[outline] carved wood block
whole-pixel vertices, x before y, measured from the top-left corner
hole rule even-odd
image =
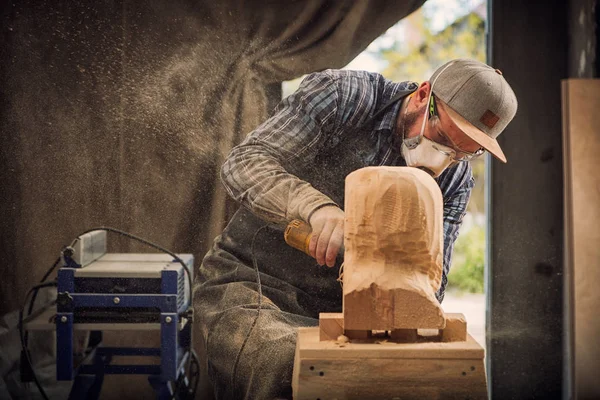
[[[343,298],[344,326],[346,330],[384,330],[428,328],[439,329],[445,326],[444,314],[435,296],[441,282],[443,259],[443,201],[441,192],[436,182],[426,173],[415,168],[405,167],[368,167],[353,172],[347,176],[345,198],[345,252]]]
[[[464,315],[460,313],[445,313],[446,321],[446,327],[442,331],[442,342],[467,341],[467,326],[466,319]]]
[[[319,313],[319,337],[321,341],[330,340],[336,340],[339,336],[344,334],[343,321],[343,313]]]

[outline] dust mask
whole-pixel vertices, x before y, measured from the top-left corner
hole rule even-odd
[[[436,179],[448,166],[454,162],[452,155],[452,149],[446,146],[438,144],[423,136],[423,130],[420,135],[416,137],[403,140],[402,147],[402,154],[406,162],[407,166],[415,167],[423,170],[427,172]]]
[[[423,170],[436,178],[449,166],[454,163],[454,150],[447,146],[435,142],[425,137],[424,134],[425,125],[429,120],[429,112],[428,107],[425,107],[425,113],[420,133],[417,137],[409,138],[405,138],[405,127],[403,126],[403,136],[401,152],[408,166],[415,167]],[[434,81],[431,88],[427,104],[430,104],[433,88]],[[407,105],[404,112],[406,117],[406,113],[409,105]]]

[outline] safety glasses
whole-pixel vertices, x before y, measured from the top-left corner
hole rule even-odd
[[[482,147],[474,152],[470,152],[460,149],[452,140],[441,128],[441,124],[435,101],[435,97],[432,93],[430,96],[429,109],[429,114],[428,118],[430,124],[439,138],[440,142],[444,149],[435,147],[437,150],[447,155],[457,162],[470,161],[483,154],[485,150]]]

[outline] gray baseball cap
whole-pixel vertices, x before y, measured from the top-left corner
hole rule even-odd
[[[518,106],[515,94],[503,76],[502,72],[476,60],[464,59],[457,59],[448,62],[437,69],[433,74],[430,80],[433,93],[448,106],[444,108],[448,113],[453,122],[468,136],[503,162],[506,162],[506,158],[496,139],[514,117]]]

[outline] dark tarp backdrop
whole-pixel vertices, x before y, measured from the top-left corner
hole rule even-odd
[[[48,0],[3,2],[2,11],[0,122],[2,138],[0,162],[0,275],[0,315],[15,310],[22,302],[27,289],[41,278],[64,246],[83,230],[103,225],[129,231],[177,252],[193,252],[197,265],[235,206],[228,201],[218,179],[219,167],[230,149],[258,124],[265,119],[280,98],[280,82],[314,71],[344,66],[389,27],[421,5],[425,0],[301,1],[127,1],[80,2]],[[145,247],[109,234],[109,252],[150,251]],[[120,397],[136,388],[122,387]]]

